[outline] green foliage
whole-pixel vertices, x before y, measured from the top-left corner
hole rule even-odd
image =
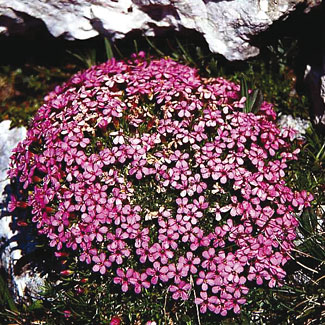
[[[104,38],[105,49],[106,53],[107,60],[108,60],[114,57],[113,51],[109,40],[106,38]]]
[[[304,211],[298,218],[299,224],[295,250],[292,255],[292,261],[288,263],[287,270],[288,276],[283,287],[271,290],[266,288],[259,292],[263,299],[252,292],[255,296],[252,300],[252,305],[247,305],[244,312],[253,317],[252,310],[258,309],[262,311],[257,318],[261,323],[296,324],[323,324],[325,320],[325,201],[324,191],[325,187],[324,158],[323,149],[325,141],[325,137],[316,133],[314,129],[310,128],[303,143],[298,140],[296,145],[301,149],[299,160],[290,164],[289,184],[298,190],[304,188],[313,193],[315,199],[312,206]]]
[[[246,113],[253,112],[251,113],[256,113],[258,112],[263,101],[263,96],[262,92],[258,89],[251,91],[249,89],[247,85],[246,79],[242,79],[240,84],[241,86],[241,96],[246,98],[245,105],[243,111]]]
[[[7,286],[3,278],[0,275],[0,304],[3,306],[8,308],[13,311],[17,311],[17,309],[13,300],[11,296]]]
[[[325,175],[324,171],[325,163],[325,136],[317,133],[313,127],[310,127],[306,133],[306,137],[304,140],[298,141],[297,147],[300,148],[301,152],[299,156],[299,160],[290,165],[291,171],[290,175],[291,185],[296,187],[298,189],[307,188],[315,197],[318,205],[325,205],[325,197],[324,193],[325,187]]]
[[[306,150],[308,155],[309,155],[314,164],[318,164],[321,167],[325,165],[325,138],[321,134],[317,134],[316,130],[312,128],[311,128],[307,130],[307,140],[308,140],[304,148],[303,147],[304,152]]]
[[[96,56],[96,50],[92,48],[78,52],[66,51],[70,54],[82,63],[82,64],[85,68],[89,68],[97,63]]]
[[[36,112],[43,102],[43,97],[58,84],[63,82],[71,75],[76,72],[76,65],[67,65],[60,67],[49,67],[25,64],[21,67],[9,66],[4,66],[0,67],[0,120],[10,119],[12,122],[11,127],[22,125],[27,125],[29,120]]]
[[[263,286],[254,290],[249,293],[246,306],[242,309],[241,318],[241,324],[323,324],[325,321],[325,248],[325,238],[324,211],[319,211],[317,208],[313,207],[306,210],[299,219],[300,224],[299,229],[299,238],[297,241],[297,246],[292,257],[294,259],[287,265],[287,271],[288,275],[286,281],[282,287],[271,289]]]

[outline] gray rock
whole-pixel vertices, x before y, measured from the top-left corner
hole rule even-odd
[[[229,60],[242,60],[258,54],[259,50],[248,42],[251,37],[267,29],[273,22],[286,17],[300,4],[305,5],[307,11],[316,6],[320,5],[321,0],[243,0],[239,1],[223,0],[218,1],[212,0],[131,0],[115,1],[99,0],[32,0],[0,0],[0,33],[12,35],[17,29],[21,31],[22,25],[27,24],[28,17],[36,18],[44,22],[50,33],[56,37],[63,35],[67,39],[88,39],[101,34],[110,35],[112,39],[122,38],[132,30],[141,30],[146,36],[153,36],[161,29],[167,28],[177,30],[184,28],[196,30],[203,35],[209,45],[211,51],[223,55]]]
[[[285,128],[290,128],[296,131],[294,138],[304,139],[305,137],[306,131],[311,125],[310,121],[297,117],[295,118],[291,115],[281,115],[278,121],[278,126],[280,129],[282,133]]]
[[[12,153],[12,149],[16,147],[18,143],[24,139],[26,135],[26,129],[23,127],[19,128],[9,129],[12,121],[6,120],[0,123],[0,197],[3,192],[4,188],[9,182],[7,175],[7,169],[8,171],[10,157]]]
[[[44,283],[44,279],[34,269],[28,268],[24,268],[22,272],[17,272],[16,269],[17,262],[21,259],[23,255],[21,247],[17,240],[20,238],[17,230],[13,228],[14,223],[13,216],[9,214],[6,207],[6,203],[8,199],[8,188],[9,180],[7,177],[7,172],[12,151],[17,145],[21,141],[26,137],[26,130],[24,127],[9,129],[11,122],[7,120],[0,123],[0,206],[1,210],[0,221],[0,267],[6,272],[8,280],[8,286],[13,295],[14,299],[17,301],[21,300],[26,294],[28,292],[29,297],[35,297]]]
[[[325,69],[323,66],[313,65],[314,66],[307,65],[305,72],[305,81],[309,94],[310,99],[311,101],[312,107],[311,113],[314,125],[321,131],[325,133]]]

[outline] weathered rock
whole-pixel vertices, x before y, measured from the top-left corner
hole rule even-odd
[[[26,135],[26,129],[22,127],[9,130],[11,122],[12,121],[7,120],[0,122],[0,198],[5,186],[7,185],[9,181],[7,178],[7,171],[9,166],[9,162],[11,154],[13,148],[17,146],[18,142],[24,139]]]
[[[10,189],[8,185],[9,181],[7,177],[7,172],[9,165],[9,160],[13,148],[17,146],[18,142],[24,139],[26,135],[26,130],[24,127],[9,129],[11,122],[7,120],[0,123],[0,206],[1,210],[0,221],[0,267],[6,272],[8,280],[8,285],[14,297],[17,301],[24,297],[27,291],[29,296],[35,296],[39,290],[40,286],[44,285],[44,281],[33,268],[25,268],[21,271],[17,271],[17,263],[20,263],[22,257],[26,250],[21,244],[21,238],[25,236],[25,234],[21,234],[16,230],[14,217],[8,213],[7,208],[8,193]]]
[[[281,115],[279,119],[278,124],[279,127],[283,132],[284,128],[290,128],[296,131],[294,138],[298,138],[302,139],[305,137],[306,131],[311,125],[311,123],[307,120],[297,117],[295,118],[291,115]]]
[[[325,72],[324,68],[316,65],[313,66],[307,65],[305,73],[305,80],[312,106],[312,110],[311,113],[313,121],[315,125],[324,130],[325,126]]]
[[[203,35],[212,51],[223,55],[230,60],[242,60],[258,54],[259,50],[249,43],[251,37],[267,29],[273,22],[284,18],[294,11],[297,5],[303,5],[307,11],[320,4],[321,0],[253,0],[235,1],[223,0],[219,1],[207,0],[125,0],[121,1],[93,0],[74,0],[70,1],[62,0],[10,0],[0,0],[0,33],[11,34],[28,23],[28,17],[37,18],[45,23],[50,33],[56,37],[63,35],[66,39],[88,39],[100,34],[108,35],[114,39],[122,38],[132,30],[141,30],[146,36],[153,36],[159,31],[168,28],[178,30],[185,28],[195,30]]]

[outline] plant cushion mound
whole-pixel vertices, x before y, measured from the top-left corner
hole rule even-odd
[[[263,102],[257,114],[243,112],[246,98],[240,96],[240,86],[221,78],[202,79],[194,69],[168,59],[146,59],[142,52],[127,61],[118,61],[114,59],[79,73],[47,95],[43,104],[30,125],[26,139],[17,146],[12,157],[10,179],[21,186],[20,196],[11,196],[9,210],[30,206],[32,220],[40,233],[48,237],[49,245],[60,251],[68,248],[94,272],[113,279],[123,292],[133,290],[137,293],[156,285],[166,285],[174,299],[193,299],[203,314],[208,310],[225,316],[230,310],[238,314],[248,292],[248,283],[273,287],[285,277],[283,266],[288,260],[296,234],[297,220],[293,214],[309,204],[313,197],[305,191],[295,192],[285,185],[284,178],[288,160],[297,159],[297,151],[290,152],[290,130],[281,134],[275,123],[276,116],[271,104]]]

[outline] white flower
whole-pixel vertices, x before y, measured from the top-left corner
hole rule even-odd
[[[110,134],[111,136],[115,136],[113,140],[113,142],[115,145],[120,144],[124,144],[124,139],[123,132],[119,131],[114,131],[116,132],[111,132]]]

